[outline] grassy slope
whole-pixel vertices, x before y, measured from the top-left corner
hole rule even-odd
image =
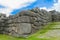
[[[46,25],[44,29],[40,30],[34,34],[33,34],[26,38],[18,38],[6,35],[4,35],[0,34],[0,40],[47,40],[49,39],[43,38],[44,39],[38,38],[36,37],[39,36],[41,34],[42,35],[48,31],[51,27],[54,27],[54,25],[60,24],[60,22],[54,22],[48,25]]]

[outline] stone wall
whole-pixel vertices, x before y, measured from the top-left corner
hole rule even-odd
[[[51,22],[51,14],[48,12],[44,10],[35,9],[28,11],[23,11],[9,18],[8,24],[7,22],[9,29],[8,27],[9,33],[7,34],[19,37],[22,36],[26,36],[30,34],[34,33],[38,30],[43,28],[43,26],[49,24],[47,23]],[[36,11],[38,12],[33,12]]]
[[[17,14],[13,16],[9,16],[9,17],[4,17],[1,19],[0,22],[1,23],[0,25],[1,27],[0,28],[1,33],[3,33],[3,34],[8,34],[8,35],[16,36],[16,37],[25,37],[31,34],[36,32],[37,31],[44,28],[45,25],[48,25],[49,23],[53,21],[60,21],[60,18],[59,18],[60,17],[60,13],[59,16],[57,16],[58,14],[55,14],[56,12],[55,11],[50,11],[49,13],[48,11],[44,10],[43,9],[41,10],[39,8],[35,8],[31,10],[22,11]],[[3,23],[3,25],[1,26],[1,24]],[[3,19],[3,22],[2,22],[2,19]],[[56,20],[56,19],[58,19]],[[55,13],[54,13],[55,12]],[[52,13],[53,13],[53,14]],[[2,22],[2,23],[1,23]]]
[[[50,11],[50,12],[52,16],[52,21],[56,21],[54,22],[59,21],[60,21],[60,12],[58,12],[54,10],[52,11]]]

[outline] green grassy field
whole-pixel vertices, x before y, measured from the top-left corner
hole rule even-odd
[[[60,31],[60,29],[59,28],[57,28],[57,26],[60,27],[60,22],[53,22],[45,26],[45,28],[43,28],[42,30],[40,30],[37,32],[27,37],[27,38],[17,38],[17,37],[12,37],[13,36],[3,35],[3,34],[0,34],[0,40],[60,40],[60,35],[58,35]],[[55,32],[58,31],[58,33]],[[54,35],[53,33],[55,33]],[[55,27],[55,28],[54,28]],[[50,33],[50,34],[49,34]],[[53,35],[53,36],[52,36]],[[58,35],[58,36],[57,35]]]

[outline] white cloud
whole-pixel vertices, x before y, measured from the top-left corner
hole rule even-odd
[[[7,15],[5,16],[7,16],[11,15],[11,11],[13,10],[6,8],[0,8],[0,13],[5,14]]]
[[[7,8],[0,8],[0,12],[5,13],[8,15],[9,14],[15,9],[19,9],[20,8],[25,7],[36,1],[37,0],[0,0],[0,5],[2,5],[6,7]]]
[[[55,2],[54,5],[52,7],[47,9],[46,7],[42,7],[41,9],[44,9],[48,11],[55,10],[60,12],[60,0],[57,0],[59,2],[56,3],[56,2],[57,1],[55,0],[53,1]]]
[[[47,8],[46,7],[42,7],[39,9],[43,9],[47,10]]]
[[[55,9],[55,10],[60,12],[60,0],[58,0],[58,2],[54,4],[53,9]]]
[[[43,9],[49,11],[53,10],[55,9],[51,8],[42,7],[39,9]]]

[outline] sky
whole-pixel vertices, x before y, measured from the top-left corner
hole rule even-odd
[[[26,10],[31,9],[37,7],[41,8],[39,9],[44,9],[48,11],[53,10],[59,11],[60,13],[60,0],[0,0],[0,13],[6,14],[6,16],[13,15],[23,10]]]

